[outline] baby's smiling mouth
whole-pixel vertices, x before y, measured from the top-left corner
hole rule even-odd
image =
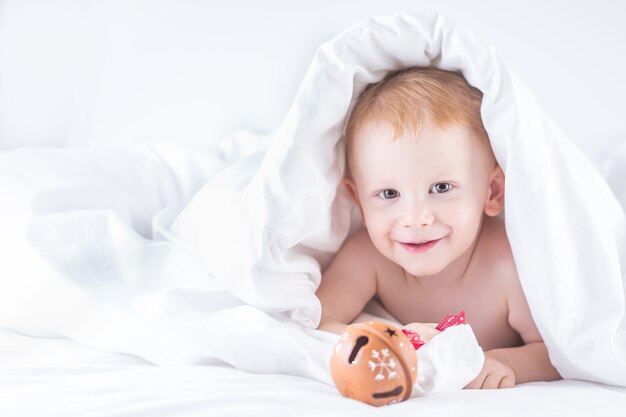
[[[418,243],[410,242],[398,242],[403,248],[412,253],[422,253],[427,251],[434,247],[442,238],[431,240]]]

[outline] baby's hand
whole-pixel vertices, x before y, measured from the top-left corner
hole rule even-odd
[[[405,329],[418,333],[420,337],[424,342],[428,342],[435,336],[441,332],[437,329],[436,331],[437,323],[411,323],[402,327]]]
[[[490,353],[486,352],[483,368],[477,377],[464,388],[469,389],[487,389],[510,388],[515,386],[516,379],[514,371],[508,364],[490,355]]]

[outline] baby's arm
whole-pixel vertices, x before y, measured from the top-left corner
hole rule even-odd
[[[507,291],[508,317],[509,323],[520,335],[525,345],[517,347],[495,349],[485,352],[485,364],[479,376],[465,388],[501,388],[534,381],[551,381],[561,379],[560,375],[550,361],[547,349],[533,319],[526,299],[516,274],[509,281]]]
[[[375,261],[377,253],[365,229],[358,232],[344,244],[329,267],[324,273],[319,287],[316,294],[320,300],[322,307],[322,316],[318,329],[324,330],[340,334],[350,322],[360,314],[367,303],[376,293],[376,284]]]
[[[562,378],[550,361],[547,349],[532,317],[531,312],[522,288],[516,275],[511,281],[508,291],[508,317],[509,323],[520,335],[524,342],[523,346],[505,349],[498,349],[487,352],[493,357],[508,362],[515,373],[515,379],[517,384],[536,381],[550,381]]]
[[[530,342],[520,347],[496,349],[486,352],[486,356],[496,360],[510,367],[513,372],[514,379],[512,384],[519,384],[537,381],[552,381],[561,379],[560,375],[550,362],[546,346],[543,341]]]

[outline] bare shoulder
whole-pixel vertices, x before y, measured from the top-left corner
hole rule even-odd
[[[485,219],[483,235],[481,236],[484,261],[491,266],[493,283],[499,287],[505,295],[508,309],[508,322],[520,335],[525,343],[540,341],[541,337],[534,322],[518,273],[513,254],[506,232],[504,220],[498,217]]]

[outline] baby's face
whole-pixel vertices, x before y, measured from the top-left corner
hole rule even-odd
[[[458,126],[443,128],[425,124],[417,140],[402,136],[394,141],[391,127],[383,123],[370,122],[355,135],[351,158],[352,180],[348,180],[348,184],[353,190],[363,213],[364,222],[373,243],[381,253],[414,276],[430,276],[438,273],[471,248],[480,230],[485,205],[489,199],[491,178],[496,167],[495,161],[474,136],[469,128]]]

